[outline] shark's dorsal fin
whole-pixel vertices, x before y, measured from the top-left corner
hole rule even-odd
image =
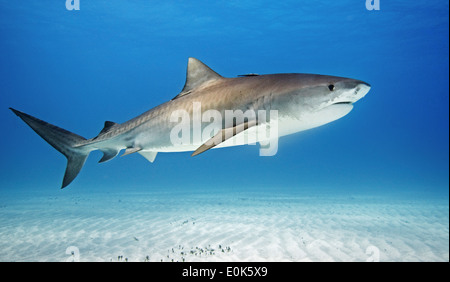
[[[100,131],[99,135],[100,135],[109,131],[115,126],[119,124],[111,121],[105,121],[104,128]]]
[[[191,90],[195,88],[208,81],[216,80],[222,78],[222,77],[206,65],[200,61],[192,57],[188,59],[188,64],[185,84],[181,92],[174,99],[178,98],[190,93]]]

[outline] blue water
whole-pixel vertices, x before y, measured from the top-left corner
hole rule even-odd
[[[194,191],[215,191],[218,195],[233,192],[293,195],[360,196],[375,195],[379,197],[415,200],[427,198],[445,205],[448,212],[449,189],[449,4],[445,1],[381,1],[380,10],[368,11],[364,1],[190,1],[80,1],[80,10],[67,11],[64,1],[0,1],[0,125],[2,130],[0,172],[1,205],[7,207],[18,197],[33,198],[31,191],[62,197],[95,193],[160,191],[187,194]],[[357,103],[350,114],[326,126],[280,139],[278,153],[273,157],[260,157],[258,146],[242,146],[209,151],[194,158],[188,153],[159,153],[153,165],[137,154],[98,164],[101,152],[92,152],[79,176],[70,186],[60,191],[66,160],[12,113],[7,107],[15,108],[88,138],[96,136],[106,120],[122,123],[174,97],[183,87],[188,56],[198,58],[220,74],[229,77],[247,73],[314,73],[356,78],[370,83],[372,88],[368,95]]]

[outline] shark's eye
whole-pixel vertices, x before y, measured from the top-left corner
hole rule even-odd
[[[330,91],[334,91],[335,87],[333,84],[330,84],[328,87]]]

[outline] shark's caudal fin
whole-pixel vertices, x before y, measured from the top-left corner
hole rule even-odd
[[[39,135],[67,158],[67,165],[62,185],[63,188],[70,184],[78,174],[83,166],[90,152],[90,151],[80,147],[74,147],[74,145],[86,140],[85,138],[53,125],[17,110],[9,108],[26,123]]]

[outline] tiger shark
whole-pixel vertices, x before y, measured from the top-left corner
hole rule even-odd
[[[85,138],[10,107],[10,109],[34,130],[39,135],[68,159],[61,189],[70,184],[80,172],[90,152],[98,150],[104,153],[99,163],[108,161],[117,156],[121,150],[125,149],[123,156],[138,153],[152,163],[158,152],[172,152],[193,151],[193,157],[212,148],[228,147],[245,144],[247,139],[236,142],[239,136],[247,134],[247,137],[259,127],[266,125],[266,133],[273,119],[277,122],[277,136],[257,135],[252,141],[263,146],[270,145],[270,140],[276,140],[280,137],[323,125],[347,115],[352,109],[354,103],[365,96],[370,89],[369,83],[354,79],[325,75],[293,73],[260,75],[250,74],[229,78],[223,77],[195,58],[189,58],[185,84],[181,92],[172,99],[132,119],[121,124],[109,121],[105,122],[103,128],[98,135],[90,139]],[[229,111],[258,112],[270,111],[276,113],[276,118],[272,118],[267,114],[262,116],[258,114],[248,115],[243,119],[220,120],[215,122],[215,128],[200,138],[189,138],[189,142],[174,142],[173,138],[185,133],[194,135],[195,127],[194,121],[196,115],[203,114],[208,111],[223,116]],[[200,131],[210,126],[209,122],[214,115],[201,118]],[[191,126],[185,132],[183,128],[173,133],[175,127],[181,128],[182,124]],[[187,122],[177,122],[183,117],[187,118]],[[174,116],[174,112],[184,114]]]

